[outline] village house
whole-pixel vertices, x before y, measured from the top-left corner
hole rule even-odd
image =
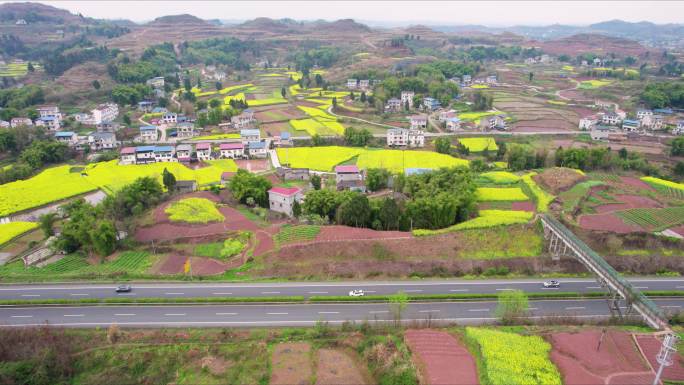
[[[160,121],[161,123],[168,124],[174,124],[178,122],[178,114],[171,112],[166,112],[161,116]]]
[[[176,146],[176,152],[175,152],[177,160],[182,163],[190,163],[192,159],[191,157],[192,155],[192,145],[188,144],[180,144]]]
[[[140,136],[140,141],[148,143],[157,141],[158,134],[157,131],[157,127],[155,126],[142,126],[139,128]]]
[[[420,130],[411,130],[400,128],[387,130],[387,145],[391,147],[398,146],[420,147],[424,147],[424,132]]]
[[[63,117],[60,111],[58,106],[50,105],[45,105],[35,108],[38,113],[40,118],[54,118],[61,121]]]
[[[460,129],[461,127],[461,120],[457,117],[451,117],[453,118],[449,118],[446,122],[446,129],[449,131],[456,131]]]
[[[593,128],[590,132],[590,136],[592,140],[602,140],[607,141],[609,138],[609,133],[610,133],[606,126],[600,126]]]
[[[591,130],[598,122],[597,118],[591,117],[587,117],[585,118],[581,118],[579,121],[579,129],[584,130]]]
[[[227,76],[226,72],[218,70],[219,71],[216,71],[212,74],[210,76],[211,79],[217,81],[223,81],[226,77]]]
[[[427,117],[422,115],[415,115],[410,117],[410,128],[413,130],[425,130],[427,127]]]
[[[650,129],[654,131],[659,131],[663,129],[663,116],[661,115],[653,115],[651,123]]]
[[[602,123],[606,125],[608,125],[617,126],[621,121],[622,120],[617,114],[613,113],[607,113],[603,115],[602,119]]]
[[[179,138],[190,138],[194,136],[195,135],[195,131],[194,124],[192,123],[184,122],[182,123],[178,123],[176,126],[176,137]]]
[[[119,164],[122,165],[128,165],[135,164],[136,162],[136,148],[132,147],[125,147],[121,149],[120,153],[120,157]]]
[[[155,146],[139,146],[135,148],[136,156],[135,164],[144,164],[153,163],[156,161],[154,152],[155,150]]]
[[[357,88],[357,79],[347,79],[347,88],[352,90]]]
[[[684,135],[684,120],[679,120],[676,125],[672,132],[675,135]]]
[[[61,127],[60,120],[55,117],[51,117],[47,116],[45,117],[41,117],[37,119],[36,118],[35,125],[39,127],[44,127],[49,131],[56,131],[60,130]]]
[[[276,175],[282,180],[310,180],[310,170],[307,168],[297,168],[281,167],[276,168]]]
[[[115,134],[111,132],[93,132],[88,135],[88,144],[93,151],[97,151],[104,150],[113,149],[117,147],[117,143]]]
[[[539,58],[539,62],[543,64],[551,63],[552,62],[552,58],[547,54],[542,54]]]
[[[55,133],[55,137],[58,142],[64,143],[72,147],[76,146],[78,143],[78,137],[76,133],[71,131],[61,131]]]
[[[644,117],[653,115],[653,111],[645,109],[639,109],[636,114],[637,120],[642,120]]]
[[[637,120],[629,119],[625,119],[622,123],[622,129],[626,131],[637,132],[640,126],[640,122]]]
[[[71,115],[74,119],[75,121],[80,123],[87,124],[91,120],[91,116],[89,114],[85,113],[76,113]]]
[[[15,23],[15,25],[26,25],[28,24],[26,20],[24,19],[18,19]]]
[[[164,77],[159,76],[161,77],[156,77],[149,79],[146,81],[146,85],[155,88],[163,88],[165,84],[165,80]]]
[[[93,125],[97,125],[99,124],[113,121],[118,116],[119,112],[118,105],[114,103],[104,103],[106,104],[101,104],[96,108],[91,110],[91,119],[90,123]]]
[[[162,114],[168,112],[168,111],[165,107],[161,107],[157,106],[157,107],[152,108],[151,113],[156,114]]]
[[[242,129],[251,128],[256,123],[256,119],[254,117],[254,111],[250,109],[246,109],[240,114],[236,116],[231,117],[231,123],[235,129]]]
[[[141,101],[139,102],[138,103],[138,110],[143,112],[147,113],[151,112],[154,107],[154,102],[150,101]]]
[[[505,117],[504,115],[493,115],[495,116],[491,116],[483,118],[484,122],[484,126],[489,130],[506,130],[507,128],[506,124]]]
[[[174,162],[178,160],[174,156],[174,152],[175,150],[173,146],[156,146],[154,149],[154,157],[156,162]]]
[[[240,132],[241,141],[245,144],[249,142],[258,141],[261,139],[260,136],[260,131],[256,129],[241,129]]]
[[[406,106],[408,102],[409,109],[413,107],[413,101],[415,94],[413,91],[402,91],[401,94],[401,102],[403,106]]]
[[[1,120],[0,121],[0,128],[7,128],[11,127],[10,123],[9,121]]]
[[[336,186],[338,191],[346,190],[362,192],[366,193],[366,186],[365,186],[363,174],[356,165],[342,165],[335,167],[336,179]]]
[[[526,58],[524,61],[524,63],[528,65],[534,64],[538,61],[534,58]]]
[[[204,161],[211,160],[213,159],[212,152],[212,148],[210,143],[198,143],[195,147],[197,158],[200,161]]]
[[[385,105],[385,111],[390,112],[400,112],[402,108],[402,103],[400,99],[396,98],[392,98],[387,101],[386,107]]]
[[[243,157],[244,153],[244,145],[241,143],[222,143],[219,147],[220,158],[238,159]]]
[[[485,82],[488,84],[492,85],[496,85],[497,83],[497,75],[489,75],[485,78]]]
[[[269,198],[269,206],[270,210],[281,213],[291,217],[293,216],[293,207],[296,202],[302,202],[303,194],[301,189],[297,187],[286,188],[284,187],[274,187],[268,190]]]
[[[370,82],[368,79],[364,79],[359,81],[359,87],[360,89],[365,91],[370,89]]]
[[[438,118],[440,122],[445,122],[449,119],[457,116],[457,114],[455,110],[452,109],[447,111],[445,110],[440,112]]]
[[[175,192],[179,194],[184,194],[191,193],[197,191],[198,187],[197,182],[196,180],[177,180],[175,186]]]
[[[266,141],[252,141],[248,143],[248,154],[250,158],[265,158],[267,155]]]
[[[467,87],[471,85],[472,83],[472,76],[467,74],[465,74],[462,76],[462,80],[461,82],[462,86]]]
[[[425,97],[423,100],[422,104],[423,108],[427,111],[433,111],[437,109],[441,106],[440,102],[436,99],[431,97]]]
[[[597,57],[593,59],[593,65],[596,66],[600,67],[603,66],[603,60]]]
[[[10,125],[13,129],[14,128],[22,126],[33,126],[33,122],[30,118],[20,117],[15,117],[10,120]]]
[[[277,146],[292,146],[293,144],[290,132],[284,131],[286,132],[279,132],[281,133],[277,136],[275,138],[274,144]]]

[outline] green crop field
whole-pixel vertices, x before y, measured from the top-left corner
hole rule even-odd
[[[486,111],[484,112],[471,112],[459,113],[458,116],[461,121],[466,122],[479,122],[481,118],[488,116],[496,115],[500,113],[496,111]]]
[[[314,240],[320,231],[320,226],[310,225],[300,225],[296,226],[288,225],[284,225],[278,233],[273,237],[277,245],[305,241]]]
[[[485,379],[487,384],[494,385],[561,385],[561,375],[548,356],[552,346],[539,336],[527,336],[490,329],[467,327],[465,332],[466,338],[476,344],[481,358],[479,370]]]
[[[81,194],[92,191],[97,189],[97,186],[87,182],[79,173],[70,173],[71,165],[50,168],[33,177],[25,180],[21,180],[0,185],[0,216],[3,216]]]
[[[66,278],[69,277],[95,277],[120,276],[132,276],[144,274],[152,265],[154,258],[145,252],[140,252],[128,251],[120,254],[116,259],[99,264],[92,265],[87,262],[84,257],[76,254],[68,255],[56,262],[52,263],[40,268],[35,266],[25,268],[22,261],[18,261],[7,264],[0,267],[0,278],[11,278],[36,279],[58,277]]]
[[[615,213],[626,221],[637,225],[649,230],[658,231],[679,225],[684,223],[684,207],[670,207],[666,208],[638,208],[621,211]]]
[[[230,159],[208,161],[209,166],[197,169],[191,169],[179,163],[174,162],[156,163],[144,165],[118,165],[116,160],[90,164],[83,169],[84,176],[79,172],[70,172],[71,166],[59,166],[50,168],[31,178],[0,185],[0,216],[6,215],[40,206],[95,190],[99,188],[111,193],[134,181],[138,178],[147,176],[156,177],[161,181],[161,174],[165,168],[175,175],[177,180],[196,180],[200,186],[220,182],[220,175],[226,171],[237,172],[237,165]]]
[[[462,230],[488,228],[507,225],[526,223],[530,221],[533,216],[532,212],[513,210],[480,210],[478,217],[457,224],[444,229],[432,230],[419,229],[412,232],[417,236],[424,236],[442,234]]]
[[[523,192],[521,188],[517,187],[507,188],[498,188],[478,187],[476,191],[476,196],[478,201],[524,201],[529,200],[529,197]]]
[[[487,180],[496,184],[510,184],[519,182],[521,180],[520,176],[509,172],[503,171],[491,171],[480,174],[480,178],[481,177]]]
[[[663,179],[652,177],[642,177],[641,179],[663,194],[671,196],[678,199],[684,199],[684,184],[670,181]]]
[[[537,206],[537,211],[542,212],[548,211],[549,205],[556,197],[548,193],[541,188],[536,183],[531,177],[537,174],[534,172],[530,172],[532,173],[527,174],[522,177],[522,181],[529,191],[532,196],[533,196]]]
[[[563,203],[563,210],[567,212],[573,211],[577,206],[582,198],[586,196],[590,188],[595,186],[604,185],[605,183],[601,181],[591,180],[582,182],[574,186],[570,189],[559,194],[559,197]]]
[[[483,137],[475,137],[473,138],[460,138],[457,140],[471,152],[493,151],[498,151],[498,146],[493,138]]]
[[[357,156],[356,164],[362,169],[373,168],[384,168],[396,172],[403,172],[405,168],[430,168],[435,169],[443,167],[466,166],[470,163],[466,160],[457,158],[429,151],[378,150],[371,150],[363,148],[355,148],[332,146],[325,146],[321,147],[277,148],[277,152],[280,162],[285,164],[289,163],[291,167],[300,167],[323,171],[331,171],[337,165]]]
[[[213,201],[203,198],[188,198],[177,201],[171,204],[165,211],[169,216],[169,219],[174,222],[199,223],[205,224],[211,222],[219,222],[224,220],[225,218],[219,211]]]
[[[594,79],[590,80],[582,81],[579,86],[579,89],[588,89],[586,90],[600,88],[612,83],[612,81],[608,80],[603,80]]]
[[[12,222],[8,223],[0,224],[0,246],[20,235],[25,233],[38,227],[38,224],[34,222]]]
[[[469,161],[457,158],[451,156],[430,151],[387,150],[365,150],[358,155],[357,166],[362,169],[375,168],[384,168],[394,172],[402,172],[407,168],[425,168],[436,169],[444,167],[469,166]]]
[[[23,62],[19,63],[8,63],[0,66],[0,77],[20,77],[25,76],[28,72],[28,62]],[[35,70],[39,70],[42,68],[38,63],[33,63]]]

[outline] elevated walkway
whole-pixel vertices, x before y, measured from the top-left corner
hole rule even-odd
[[[581,262],[587,269],[597,276],[599,283],[609,291],[610,297],[609,301],[610,311],[622,316],[618,300],[622,299],[626,302],[628,314],[632,309],[638,312],[651,327],[661,330],[670,328],[668,319],[664,313],[656,304],[635,288],[599,255],[594,251],[559,221],[547,214],[539,214],[543,225],[545,238],[549,240],[549,249],[555,259],[563,255],[571,255]]]

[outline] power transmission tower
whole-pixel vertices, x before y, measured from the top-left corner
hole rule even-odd
[[[654,380],[653,385],[658,385],[660,382],[660,378],[665,367],[673,365],[673,357],[677,351],[676,344],[679,337],[675,334],[667,334],[664,339],[660,351],[656,357],[657,362],[660,364]]]

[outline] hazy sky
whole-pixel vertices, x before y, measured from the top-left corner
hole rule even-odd
[[[44,3],[95,18],[123,18],[135,21],[146,21],[165,15],[187,13],[206,19],[251,19],[258,17],[282,18],[286,17],[302,20],[351,18],[369,21],[444,24],[448,25],[481,24],[492,26],[564,24],[583,25],[614,19],[630,21],[649,21],[657,23],[684,23],[684,1],[482,1],[330,1],[326,0],[308,1],[187,1],[41,1]]]

